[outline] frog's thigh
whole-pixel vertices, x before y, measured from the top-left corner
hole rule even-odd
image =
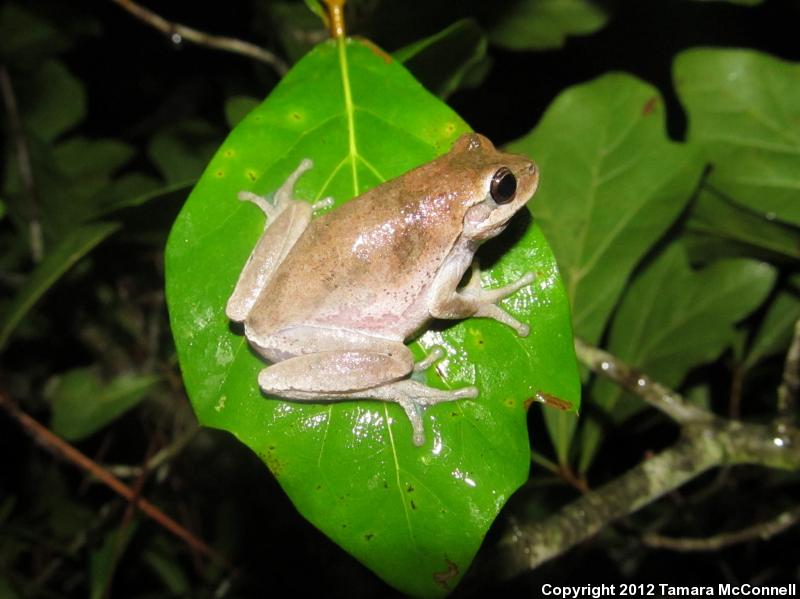
[[[300,201],[290,201],[274,221],[268,223],[262,235],[240,274],[237,284],[226,305],[226,315],[232,320],[238,322],[244,321],[262,291],[269,281],[273,273],[283,261],[297,240],[307,227],[312,217],[312,206],[306,202]]]
[[[380,351],[363,349],[324,351],[302,355],[279,362],[261,371],[258,378],[259,386],[267,393],[290,399],[310,400],[350,398],[355,393],[404,378],[413,370],[414,362],[412,354],[404,344],[390,342]]]

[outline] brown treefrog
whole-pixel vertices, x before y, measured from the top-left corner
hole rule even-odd
[[[424,444],[423,408],[439,402],[478,396],[475,386],[446,391],[432,388],[409,378],[412,372],[427,368],[441,356],[436,351],[416,364],[404,341],[418,333],[431,319],[461,319],[474,316],[494,319],[513,328],[522,337],[529,329],[496,304],[533,281],[532,272],[501,288],[484,290],[473,257],[481,243],[503,231],[511,217],[533,196],[539,182],[536,164],[522,156],[497,151],[488,139],[475,133],[462,135],[447,154],[376,187],[332,211],[312,219],[316,205],[293,198],[294,184],[313,164],[305,158],[270,200],[250,193],[242,193],[239,198],[255,202],[267,215],[266,228],[244,267],[225,310],[230,319],[244,324],[244,335],[255,350],[272,364],[259,372],[258,384],[266,394],[299,401],[370,399],[398,402],[411,420],[416,445]],[[468,284],[458,287],[462,277],[472,263],[474,268]]]

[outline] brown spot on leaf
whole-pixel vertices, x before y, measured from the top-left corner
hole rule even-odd
[[[543,404],[549,407],[565,411],[569,411],[573,407],[571,403],[554,395],[539,391],[538,391],[534,398],[526,399],[526,408],[530,404],[527,402],[535,401]]]
[[[445,557],[445,561],[447,566],[446,570],[439,572],[433,572],[433,578],[435,583],[445,589],[449,589],[450,588],[448,584],[450,580],[451,580],[459,575],[459,570],[458,565]]]
[[[653,112],[658,105],[660,99],[656,96],[655,96],[648,99],[645,103],[642,110],[642,115],[647,116]]]

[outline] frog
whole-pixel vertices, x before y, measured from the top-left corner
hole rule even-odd
[[[257,383],[266,396],[290,401],[322,403],[353,400],[377,400],[400,404],[411,423],[413,445],[424,446],[424,409],[438,403],[479,397],[475,386],[446,390],[433,388],[411,377],[431,367],[444,354],[438,347],[417,362],[405,343],[420,334],[434,319],[488,318],[501,322],[524,338],[530,329],[500,306],[498,302],[532,285],[536,276],[529,271],[505,286],[484,290],[475,253],[483,242],[503,232],[512,217],[525,206],[538,188],[539,172],[535,163],[525,156],[498,151],[488,138],[475,132],[460,135],[449,151],[326,212],[330,198],[315,203],[295,198],[294,189],[299,178],[313,167],[312,159],[305,158],[270,198],[243,191],[238,198],[255,204],[266,214],[266,226],[243,268],[225,308],[228,319],[243,326],[244,337],[257,354],[271,364],[258,371]]]

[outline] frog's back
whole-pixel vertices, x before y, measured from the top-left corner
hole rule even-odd
[[[407,179],[401,178],[384,184],[312,221],[264,291],[254,312],[260,322],[255,325],[276,329],[294,325],[330,326],[403,340],[430,319],[427,309],[426,292],[441,265],[460,234],[463,215],[462,207],[445,195],[431,190],[414,189]]]

